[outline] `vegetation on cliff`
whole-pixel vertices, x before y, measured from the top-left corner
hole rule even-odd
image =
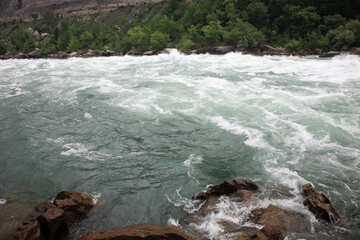
[[[42,56],[59,51],[84,53],[91,49],[95,52],[109,50],[118,53],[125,53],[134,48],[140,51],[152,50],[156,51],[166,47],[176,47],[182,51],[197,49],[201,52],[206,52],[214,46],[223,45],[231,45],[239,49],[253,49],[262,45],[283,46],[292,51],[300,53],[313,51],[319,49],[326,51],[356,46],[360,46],[360,4],[356,2],[347,0],[295,1],[289,0],[200,0],[189,4],[184,0],[171,0],[164,3],[150,4],[139,4],[135,6],[122,7],[109,13],[63,19],[53,15],[50,11],[43,11],[39,16],[34,13],[32,22],[15,21],[0,24],[0,55],[8,52],[14,54],[21,52],[26,55],[38,47]]]

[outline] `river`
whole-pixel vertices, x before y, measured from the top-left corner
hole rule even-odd
[[[86,192],[105,200],[102,210],[78,223],[70,236],[76,237],[87,232],[143,222],[165,225],[170,222],[182,225],[184,216],[193,210],[190,198],[210,184],[215,184],[235,178],[247,178],[253,180],[263,189],[286,189],[284,194],[269,194],[268,200],[287,210],[300,211],[311,218],[301,199],[301,185],[309,182],[328,195],[349,223],[348,227],[334,227],[331,233],[325,232],[315,218],[311,219],[313,233],[326,240],[326,234],[342,239],[357,239],[360,232],[360,56],[343,55],[332,58],[269,56],[262,57],[232,53],[223,56],[207,55],[195,55],[185,56],[175,51],[170,54],[140,57],[74,58],[63,60],[0,60],[0,203],[19,202],[34,205],[44,200],[51,200],[61,190]],[[214,217],[204,219],[204,225],[191,226],[212,239],[220,238]],[[218,211],[231,219],[239,216],[225,208]]]

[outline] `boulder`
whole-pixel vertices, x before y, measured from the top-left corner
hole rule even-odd
[[[51,38],[51,35],[48,33],[43,33],[42,32],[41,37],[42,40],[46,38]]]
[[[92,196],[84,193],[76,192],[68,192],[64,191],[59,193],[58,193],[54,201],[54,204],[59,208],[65,211],[66,219],[68,222],[80,217],[88,213],[95,204]]]
[[[40,58],[41,57],[40,53],[40,49],[39,48],[35,48],[35,50],[29,53],[28,56],[30,58]]]
[[[80,55],[76,52],[73,52],[68,55],[70,57],[77,57]]]
[[[13,236],[13,239],[24,240],[28,240],[58,239],[62,236],[68,233],[68,229],[65,217],[65,212],[61,209],[57,208],[55,205],[50,202],[43,202],[36,206],[34,210],[26,216],[22,222],[22,226],[19,227],[17,231]]]
[[[137,49],[133,47],[132,48],[128,53],[127,51],[126,55],[135,56],[141,56],[142,54],[142,52]]]
[[[304,205],[307,206],[310,211],[314,214],[316,218],[324,220],[328,222],[336,223],[341,220],[340,214],[339,214],[330,200],[325,194],[321,192],[317,192],[311,184],[310,183],[302,186],[302,189],[303,193],[306,197],[306,198],[303,202]]]
[[[169,54],[174,50],[177,50],[174,48],[164,48],[162,51],[162,53]]]
[[[266,210],[261,216],[257,223],[263,225],[268,225],[268,224],[279,227],[283,232],[302,232],[306,230],[305,224],[303,222],[302,218],[298,215],[294,213],[285,210],[272,204],[270,204],[267,208]]]
[[[265,225],[264,227],[257,232],[255,232],[257,233],[250,238],[250,239],[257,240],[283,240],[284,238],[281,231],[279,227],[271,225]]]
[[[214,54],[226,54],[230,52],[232,52],[236,49],[235,48],[234,46],[216,46],[210,50],[209,53]]]
[[[324,53],[319,56],[321,57],[333,57],[339,55],[340,55],[340,51],[331,51]]]
[[[179,228],[174,226],[160,226],[151,224],[143,223],[132,225],[123,227],[113,228],[100,232],[96,232],[85,234],[77,240],[108,240],[135,239],[168,240],[182,240],[195,239],[188,235]]]
[[[360,55],[360,47],[352,47],[350,50],[350,52],[351,54]]]
[[[146,56],[153,55],[155,54],[154,51],[146,51],[142,54]]]
[[[258,190],[258,186],[253,181],[246,179],[233,179],[235,180],[226,181],[220,184],[216,185],[212,185],[208,187],[205,192],[202,192],[198,194],[194,197],[194,199],[205,200],[210,196],[215,195],[215,196],[228,195],[235,193],[240,190]]]
[[[0,204],[0,238],[1,240],[10,239],[12,234],[14,233],[18,226],[22,224],[22,219],[29,213],[33,210],[33,208],[29,206],[17,203],[7,203],[5,204]]]

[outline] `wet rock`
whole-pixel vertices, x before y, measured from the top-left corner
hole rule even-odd
[[[206,200],[209,196],[216,195],[214,196],[228,195],[232,194],[240,190],[258,190],[258,186],[253,181],[246,179],[233,179],[235,180],[226,181],[222,183],[217,185],[213,185],[209,186],[207,190],[196,195],[194,199]]]
[[[35,48],[35,50],[29,53],[28,56],[30,58],[40,58],[41,57],[40,53],[40,49],[39,48]]]
[[[283,232],[301,232],[305,231],[306,228],[304,223],[301,217],[298,215],[294,213],[287,211],[283,210],[283,209],[272,204],[270,204],[267,208],[266,210],[261,216],[257,223],[262,225],[266,225],[271,224],[271,225],[279,227]]]
[[[162,53],[169,54],[174,50],[177,50],[174,48],[164,48],[162,51]]]
[[[360,47],[353,47],[350,49],[350,53],[353,54],[360,55]]]
[[[115,55],[115,52],[113,51],[107,50],[102,52],[101,51],[101,56],[111,56]]]
[[[337,223],[341,219],[339,214],[330,200],[325,194],[321,192],[317,192],[311,184],[310,183],[302,186],[303,194],[307,197],[304,201],[303,204],[308,207],[309,210],[314,214],[316,218],[324,220],[328,222]]]
[[[214,54],[226,54],[230,52],[232,52],[236,49],[235,48],[234,46],[216,46],[210,50],[209,53]]]
[[[20,226],[16,232],[13,237],[15,239],[24,240],[32,239],[30,240],[55,239],[60,239],[61,236],[65,235],[68,231],[67,225],[65,217],[65,212],[61,209],[57,208],[55,205],[50,202],[43,202],[36,206],[34,210],[26,216],[22,222],[22,226]]]
[[[137,49],[133,47],[132,47],[130,51],[126,53],[126,55],[135,56],[141,56],[142,54],[142,52]]]
[[[68,55],[70,57],[77,57],[80,55],[76,52],[73,52]]]
[[[68,192],[64,191],[59,193],[58,193],[54,201],[54,204],[59,208],[64,210],[65,211],[66,219],[68,222],[80,217],[84,215],[90,211],[92,207],[96,206],[95,205],[93,201],[93,197],[90,195],[84,193],[76,192]]]
[[[340,51],[330,51],[328,52],[327,52],[318,56],[322,57],[333,57],[339,55],[340,55]]]
[[[42,235],[47,237],[44,239],[60,239],[60,238],[68,233],[68,228],[67,224],[64,210],[57,208],[52,208],[50,209],[49,209],[44,213],[38,217],[38,222],[40,223],[40,227]]]
[[[286,55],[287,53],[286,48],[282,47],[273,47],[269,45],[264,45],[262,46],[261,46],[259,50],[260,50],[259,54],[261,53],[263,55]]]
[[[163,240],[183,240],[194,239],[193,237],[187,234],[177,227],[173,226],[160,226],[151,224],[143,223],[122,227],[109,229],[105,231],[99,232],[95,232],[86,234],[77,240],[106,240],[129,239],[140,239]]]
[[[264,227],[257,232],[255,232],[257,233],[250,238],[250,239],[257,240],[283,240],[284,238],[281,231],[279,227],[271,225],[265,225]]]
[[[142,54],[146,56],[152,55],[156,54],[153,52],[155,51],[147,51]]]
[[[18,226],[22,224],[22,220],[27,214],[31,212],[33,208],[29,206],[17,203],[7,203],[5,204],[0,204],[0,240],[5,240],[10,239],[12,234],[14,233]]]

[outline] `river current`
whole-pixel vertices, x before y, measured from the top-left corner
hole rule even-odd
[[[310,217],[312,233],[323,239],[357,239],[360,233],[360,56],[343,55],[332,58],[267,56],[261,57],[231,53],[223,56],[205,55],[185,56],[175,51],[170,54],[143,57],[73,58],[65,60],[0,60],[0,204],[15,202],[34,205],[44,200],[51,200],[61,190],[86,192],[105,200],[103,208],[77,224],[70,237],[75,238],[87,232],[143,222],[165,225],[171,223],[195,230],[212,239],[221,238],[221,227],[216,223],[223,218],[241,224],[246,224],[238,207],[224,201],[217,214],[203,218],[202,224],[187,226],[183,216],[195,210],[190,198],[210,184],[216,184],[235,178],[247,178],[253,180],[263,189],[278,189],[277,194],[269,193],[262,203],[265,207],[271,202],[285,209],[300,212]],[[323,228],[302,204],[301,185],[309,182],[329,196],[349,224],[345,227]],[[289,240],[300,236],[288,236]]]

